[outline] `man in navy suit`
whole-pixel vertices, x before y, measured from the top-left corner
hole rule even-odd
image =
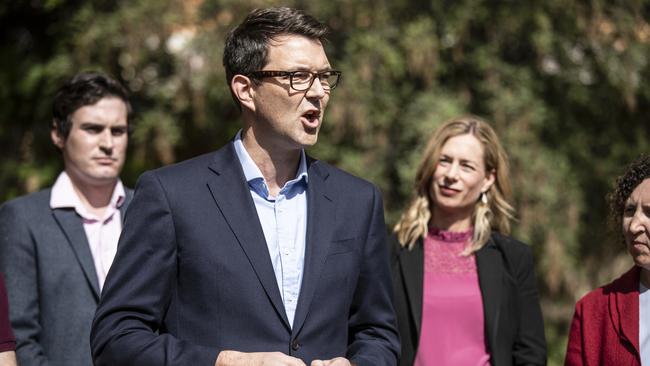
[[[378,189],[371,184],[306,155],[303,148],[315,145],[329,98],[339,80],[340,72],[332,69],[321,43],[327,28],[308,14],[289,8],[254,10],[227,38],[223,60],[232,94],[241,109],[243,127],[233,141],[218,151],[141,175],[127,216],[123,236],[94,321],[91,342],[95,366],[148,365],[252,365],[371,366],[396,365],[399,345],[392,305],[382,200]]]

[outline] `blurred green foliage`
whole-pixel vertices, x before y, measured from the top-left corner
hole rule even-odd
[[[589,289],[614,278],[632,264],[615,238],[607,232],[605,195],[625,164],[650,148],[650,23],[650,0],[532,1],[431,0],[427,1],[340,0],[288,1],[176,0],[102,1],[36,0],[0,3],[0,150],[0,198],[4,200],[50,185],[62,167],[59,155],[49,140],[51,97],[63,80],[80,70],[100,70],[118,77],[132,92],[136,115],[124,180],[132,187],[142,171],[211,151],[228,141],[239,128],[238,113],[225,83],[221,57],[225,34],[253,8],[279,5],[298,6],[328,23],[333,32],[326,47],[332,64],[344,72],[343,83],[333,94],[320,141],[310,153],[378,184],[384,192],[388,223],[393,223],[410,197],[414,172],[425,141],[436,126],[449,117],[470,112],[492,121],[509,153],[518,219],[514,235],[531,244],[536,256],[552,365],[561,365],[574,301]]]

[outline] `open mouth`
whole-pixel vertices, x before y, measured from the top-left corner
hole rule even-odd
[[[316,127],[318,126],[320,122],[320,118],[321,114],[320,110],[310,110],[302,115],[302,118],[305,124],[310,127]]]
[[[320,111],[318,110],[312,110],[303,114],[303,118],[304,117],[311,121],[318,119],[320,116]]]

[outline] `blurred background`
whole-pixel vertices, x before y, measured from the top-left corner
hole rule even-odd
[[[499,1],[459,0],[313,0],[309,1],[213,0],[148,0],[128,1],[8,0],[0,6],[0,202],[48,186],[62,168],[61,159],[49,139],[52,93],[70,75],[83,70],[99,70],[115,76],[131,90],[136,114],[123,181],[132,187],[141,172],[216,149],[233,137],[239,127],[238,114],[227,87],[221,60],[224,37],[252,8],[283,5],[304,9],[329,25],[333,31],[326,48],[333,66],[343,71],[342,85],[333,92],[319,143],[309,153],[377,184],[384,192],[387,222],[392,225],[410,198],[414,174],[424,143],[435,127],[451,116],[470,113],[484,117],[495,126],[510,156],[518,220],[513,235],[530,244],[535,254],[549,349],[549,365],[562,364],[574,302],[587,291],[620,275],[632,264],[617,237],[608,232],[605,196],[625,165],[641,153],[650,151],[650,1],[503,0]]]

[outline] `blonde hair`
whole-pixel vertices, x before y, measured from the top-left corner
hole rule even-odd
[[[410,204],[402,214],[394,229],[398,240],[403,247],[413,248],[418,239],[426,237],[432,217],[432,208],[434,204],[432,191],[433,177],[443,145],[452,137],[466,134],[470,134],[478,139],[482,145],[486,172],[494,172],[495,181],[486,193],[488,198],[488,204],[484,203],[479,199],[475,206],[472,216],[474,229],[472,240],[469,246],[464,249],[463,255],[470,255],[481,249],[489,239],[492,229],[506,235],[510,233],[510,222],[514,217],[514,210],[509,202],[511,195],[511,190],[508,174],[508,158],[494,130],[483,120],[474,116],[462,116],[447,121],[440,126],[429,140],[415,178],[415,196]]]

